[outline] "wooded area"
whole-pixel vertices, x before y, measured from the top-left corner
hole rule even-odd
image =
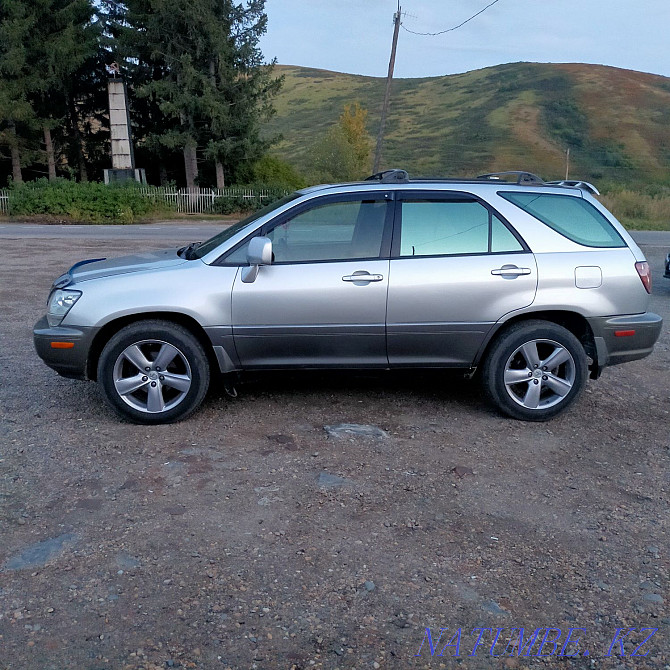
[[[225,0],[4,0],[0,4],[0,185],[44,178],[68,177],[83,182],[102,179],[102,169],[111,167],[109,155],[109,125],[107,107],[107,83],[110,65],[116,64],[129,89],[137,167],[145,167],[149,183],[218,186],[256,181],[258,170],[278,169],[268,163],[266,152],[273,140],[261,136],[261,126],[273,113],[272,101],[283,81],[273,73],[274,62],[266,63],[257,43],[266,30],[265,0],[249,0],[241,3]]]

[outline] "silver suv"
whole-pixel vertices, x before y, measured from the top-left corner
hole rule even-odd
[[[48,300],[48,313],[34,326],[35,349],[45,363],[66,377],[98,380],[109,403],[121,416],[139,423],[166,423],[183,419],[194,411],[205,397],[212,374],[274,369],[461,368],[468,377],[478,372],[489,397],[502,412],[519,419],[542,422],[564,410],[580,395],[588,375],[595,380],[604,367],[649,356],[661,330],[662,318],[647,311],[651,286],[650,270],[642,252],[618,221],[594,198],[595,188],[583,182],[546,182],[526,172],[498,173],[471,180],[410,180],[404,170],[391,170],[363,182],[318,186],[297,192],[225,230],[208,241],[174,250],[79,262],[54,282]]]

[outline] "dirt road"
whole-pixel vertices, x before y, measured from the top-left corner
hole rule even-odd
[[[526,424],[500,417],[483,401],[478,386],[454,375],[350,376],[262,376],[248,381],[235,401],[216,388],[200,411],[184,424],[146,428],[120,422],[105,405],[95,384],[62,379],[42,364],[32,349],[31,329],[42,313],[50,281],[78,259],[129,252],[138,242],[70,239],[4,239],[0,256],[0,538],[0,669],[267,668],[546,667],[668,668],[670,661],[669,593],[670,337],[666,326],[652,358],[607,370],[569,413],[545,425]],[[670,322],[670,281],[661,278],[662,247],[645,247],[656,276],[652,308]],[[331,428],[342,424],[374,426],[367,436]],[[519,639],[519,626],[524,628],[521,658],[509,643]],[[658,629],[634,656],[630,655],[648,634],[640,629]]]

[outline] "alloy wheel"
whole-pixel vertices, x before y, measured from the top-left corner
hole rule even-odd
[[[516,403],[529,410],[540,410],[549,408],[561,403],[572,390],[576,377],[576,366],[573,357],[566,347],[553,340],[543,339],[535,339],[527,342],[518,347],[507,360],[504,371],[504,383],[507,393]]]
[[[184,354],[175,346],[162,340],[146,339],[132,344],[126,347],[117,358],[113,370],[113,381],[114,387],[120,398],[133,409],[149,414],[156,414],[168,411],[183,401],[191,387],[192,379],[191,367]]]

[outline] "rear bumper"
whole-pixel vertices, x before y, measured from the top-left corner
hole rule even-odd
[[[50,367],[64,377],[79,379],[86,379],[88,357],[92,341],[98,329],[90,327],[50,327],[45,316],[35,324],[33,331],[35,349],[42,360]],[[70,348],[61,348],[66,346]]]
[[[662,329],[663,320],[660,316],[653,313],[645,313],[636,315],[589,318],[588,321],[593,331],[596,349],[598,372],[604,367],[641,359],[651,354]]]

